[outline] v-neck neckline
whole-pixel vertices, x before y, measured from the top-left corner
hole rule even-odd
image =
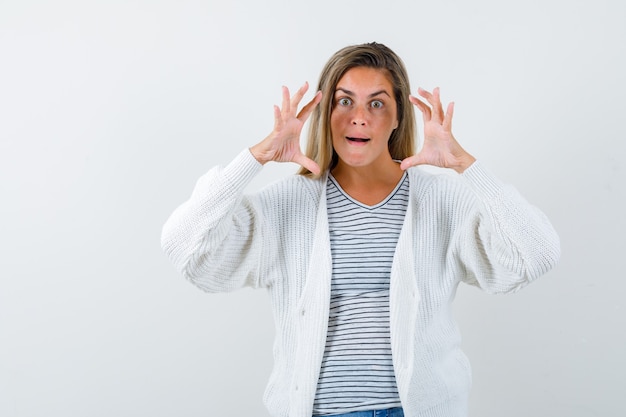
[[[398,191],[407,177],[407,172],[405,171],[396,185],[392,191],[384,198],[379,202],[373,205],[369,205],[362,202],[354,198],[347,193],[342,187],[334,176],[329,172],[328,177],[341,193],[343,196],[355,204],[361,207],[369,210],[373,210],[383,206],[393,198],[393,197]]]

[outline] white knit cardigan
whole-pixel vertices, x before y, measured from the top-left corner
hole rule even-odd
[[[418,168],[409,169],[410,192],[408,208],[393,260],[390,287],[390,324],[392,355],[400,398],[406,417],[466,417],[471,376],[468,360],[460,348],[460,335],[451,313],[451,303],[461,280],[491,293],[505,293],[517,290],[554,267],[560,255],[559,238],[544,214],[526,202],[515,189],[500,182],[477,161],[461,175],[433,174]],[[244,189],[262,167],[246,148],[227,166],[214,168],[198,180],[190,199],[175,210],[163,227],[161,243],[164,251],[183,276],[207,292],[226,292],[247,286],[268,289],[275,319],[274,366],[264,397],[270,415],[278,417],[310,417],[327,333],[332,262],[330,249],[325,190],[326,176],[316,180],[294,174],[251,195],[244,195]]]

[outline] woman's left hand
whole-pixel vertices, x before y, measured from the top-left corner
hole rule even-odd
[[[424,140],[422,149],[415,155],[405,158],[401,164],[401,168],[405,170],[413,166],[424,164],[453,169],[462,174],[476,159],[462,148],[453,135],[451,130],[454,107],[453,101],[448,106],[444,115],[438,86],[432,93],[419,88],[417,93],[427,101],[425,102],[411,95],[408,99],[422,112],[424,124]]]

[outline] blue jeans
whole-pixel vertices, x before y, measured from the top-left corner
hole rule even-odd
[[[396,408],[384,409],[380,410],[368,411],[360,411],[342,414],[337,414],[327,417],[404,417],[403,409],[397,406]]]

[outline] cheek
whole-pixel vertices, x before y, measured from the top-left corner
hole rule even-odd
[[[330,121],[331,133],[333,133],[333,137],[334,135],[335,130],[339,129],[342,123],[343,118],[342,117],[338,112],[333,112],[330,117]]]
[[[388,125],[390,125],[392,130],[397,128],[399,124],[397,115],[396,111],[388,111],[385,116],[385,120]]]

